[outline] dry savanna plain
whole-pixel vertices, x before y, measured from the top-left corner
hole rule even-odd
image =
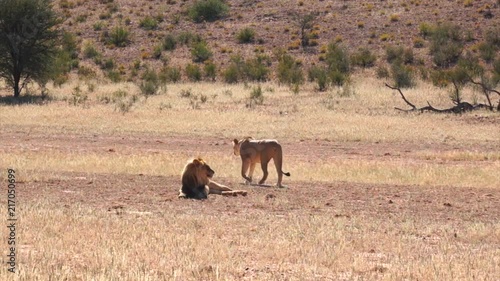
[[[0,218],[7,225],[7,203],[8,168],[14,169],[16,178],[16,274],[8,273],[8,228],[1,226],[2,280],[500,280],[500,117],[497,112],[477,111],[460,115],[400,112],[393,108],[406,106],[397,93],[385,87],[383,82],[361,72],[353,78],[350,90],[335,88],[318,93],[311,83],[295,94],[287,87],[271,83],[260,84],[264,98],[262,106],[251,103],[249,97],[256,84],[180,83],[167,85],[159,94],[145,99],[133,83],[111,84],[73,80],[59,88],[49,87],[49,99],[15,105],[9,104],[5,87],[0,108],[0,180],[2,188]],[[240,159],[232,155],[231,139],[246,137],[279,139],[284,149],[284,170],[292,174],[283,181],[286,188],[274,188],[277,178],[272,163],[267,186],[245,185],[240,175]],[[226,197],[214,195],[203,201],[177,199],[181,172],[187,159],[202,156],[216,172],[214,180],[236,189],[248,190],[248,196]],[[421,83],[404,93],[419,107],[430,101],[437,107],[449,107],[448,91]],[[464,93],[470,100],[482,98],[467,88]],[[255,178],[260,178],[262,172],[257,168]]]

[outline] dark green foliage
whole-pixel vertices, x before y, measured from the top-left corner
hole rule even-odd
[[[56,44],[59,34],[56,30],[55,27],[59,20],[51,8],[51,1],[47,0],[0,0],[0,78],[4,78],[8,86],[13,88],[14,97],[18,97],[25,84],[33,80],[44,85],[53,75],[52,63],[57,54],[57,49]],[[65,52],[68,50],[63,50],[66,56],[71,60],[74,54]]]
[[[331,71],[338,72],[342,74],[349,74],[350,70],[350,62],[349,55],[346,49],[340,46],[335,43],[330,43],[327,48],[326,56],[325,60],[327,64],[328,70]]]
[[[433,62],[439,67],[443,68],[447,68],[452,66],[456,64],[462,52],[463,48],[463,41],[461,32],[459,27],[454,25],[444,23],[446,24],[437,25],[434,29],[431,36],[431,42],[430,51],[433,58]]]
[[[211,58],[213,54],[212,53],[209,48],[206,42],[202,41],[200,42],[194,43],[191,49],[191,51],[193,62],[203,62]]]
[[[217,68],[215,64],[211,61],[207,61],[204,65],[204,69],[205,77],[212,81],[215,81],[217,73]]]
[[[424,22],[419,25],[420,33],[421,34],[423,38],[427,38],[431,36],[434,30],[434,26],[428,23]]]
[[[500,83],[500,57],[493,62],[493,80],[495,84]]]
[[[163,46],[164,50],[171,51],[175,49],[177,44],[177,40],[176,40],[175,36],[169,33],[169,34],[166,35],[163,41]]]
[[[177,42],[184,45],[192,44],[197,43],[203,41],[200,35],[192,33],[192,32],[187,31],[185,32],[181,32],[177,37]]]
[[[335,43],[330,43],[327,48],[326,56],[325,60],[327,64],[327,72],[328,78],[332,84],[342,86],[349,78],[351,70],[349,54],[347,50],[340,46]]]
[[[84,46],[83,53],[84,57],[87,58],[94,58],[100,56],[100,54],[93,44],[89,43],[88,43]]]
[[[243,71],[246,78],[251,81],[266,81],[268,78],[269,68],[267,67],[271,64],[270,59],[268,56],[261,55],[257,55],[255,58],[246,60],[245,64],[243,66]]]
[[[157,29],[158,25],[158,21],[154,18],[150,16],[146,16],[145,18],[141,20],[139,26],[144,29],[147,30],[153,30]]]
[[[126,28],[122,26],[116,26],[116,27],[112,29],[111,33],[109,35],[109,43],[114,45],[117,47],[123,47],[127,46],[130,42],[130,33],[127,28]]]
[[[166,66],[162,68],[159,74],[159,78],[161,82],[165,84],[167,82],[175,82],[173,83],[180,81],[181,77],[181,69],[178,67],[172,67]]]
[[[493,61],[495,59],[497,50],[499,48],[497,48],[493,45],[486,42],[483,42],[479,44],[478,49],[483,60],[489,63]]]
[[[309,81],[316,81],[318,85],[318,90],[321,91],[325,91],[328,87],[328,82],[329,84],[328,78],[327,71],[323,68],[316,66],[311,67],[308,72]]]
[[[233,63],[231,63],[225,70],[223,73],[224,81],[231,84],[233,83],[237,83],[239,81],[240,77],[240,71],[237,65]]]
[[[188,9],[188,13],[191,19],[195,22],[199,23],[205,21],[214,21],[219,19],[227,15],[229,10],[228,5],[224,1],[220,0],[196,0],[194,4]]]
[[[414,78],[412,70],[412,68],[408,66],[401,64],[397,63],[393,63],[391,66],[391,74],[394,81],[396,87],[401,88],[410,88],[415,86]]]
[[[401,46],[394,46],[390,45],[386,47],[386,59],[388,63],[393,64],[395,63],[400,64],[412,64],[414,61],[414,55],[413,50],[411,47],[407,48],[406,49]]]
[[[243,29],[238,33],[237,38],[238,42],[243,44],[246,43],[250,43],[254,42],[255,38],[255,31],[252,29],[247,27]]]
[[[192,81],[196,82],[201,80],[202,75],[201,70],[199,66],[195,64],[187,64],[186,67],[185,71],[188,78],[189,79]]]
[[[231,56],[231,62],[229,66],[227,67],[223,73],[224,79],[226,83],[237,83],[243,76],[243,69],[244,63],[243,58],[239,55],[235,55]]]
[[[158,93],[160,86],[161,82],[158,75],[154,70],[147,68],[146,69],[142,77],[142,81],[139,87],[143,95],[148,96],[154,95]]]
[[[351,60],[352,64],[365,68],[373,67],[376,60],[376,56],[367,48],[359,48],[357,52],[353,54],[352,53]]]
[[[264,100],[264,97],[262,89],[260,85],[252,89],[251,93],[250,91],[250,95],[249,99],[250,99],[249,107],[251,107],[254,105],[262,105]]]
[[[301,85],[304,81],[304,76],[301,63],[293,58],[291,55],[284,53],[278,56],[277,76],[280,83],[284,83],[290,85]]]

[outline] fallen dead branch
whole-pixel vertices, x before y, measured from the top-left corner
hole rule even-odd
[[[461,102],[463,101],[458,102],[452,107],[445,109],[440,109],[434,108],[428,101],[427,106],[419,108],[417,107],[406,98],[400,88],[392,86],[386,83],[385,82],[385,86],[393,90],[397,90],[406,104],[408,104],[412,109],[403,109],[395,107],[396,110],[407,112],[412,112],[416,111],[421,112],[427,112],[425,111],[440,113],[454,113],[458,114],[479,109],[488,109],[493,110],[492,106],[484,104],[477,104],[473,105],[467,102]]]

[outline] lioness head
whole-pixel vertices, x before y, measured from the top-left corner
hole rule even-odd
[[[233,152],[235,156],[239,156],[240,154],[240,142],[236,139],[234,139],[232,143],[233,143]]]

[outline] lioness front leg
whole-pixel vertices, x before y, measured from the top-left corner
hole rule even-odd
[[[249,184],[252,182],[252,178],[251,177],[253,172],[251,166],[252,165],[251,160],[250,158],[245,158],[247,159],[242,160],[242,168],[241,173],[242,177],[246,180],[245,184]],[[250,167],[250,172],[249,176],[246,175],[246,171],[247,172]]]

